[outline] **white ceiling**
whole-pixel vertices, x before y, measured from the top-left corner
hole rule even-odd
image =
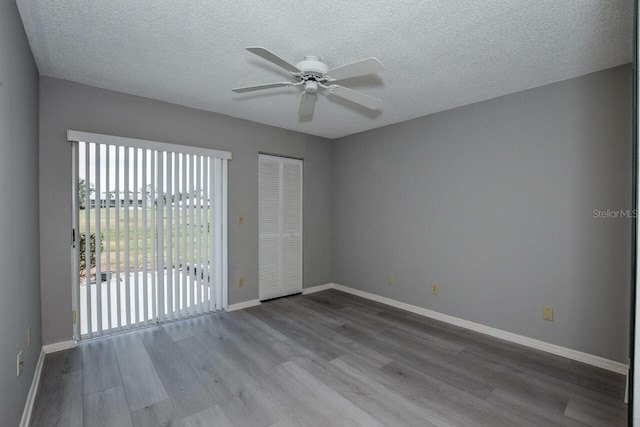
[[[17,0],[40,74],[211,111],[328,138],[335,138],[631,62],[632,58],[633,0],[624,0],[294,0],[246,1],[234,0],[146,1],[138,0]],[[380,75],[347,80],[340,83],[383,100],[382,111],[375,113],[325,94],[319,96],[313,120],[300,121],[297,114],[300,89],[288,87],[245,94],[231,93],[233,87],[288,80],[288,73],[243,49],[255,45],[268,48],[293,64],[310,54],[319,56],[332,68],[374,55],[387,67]]]

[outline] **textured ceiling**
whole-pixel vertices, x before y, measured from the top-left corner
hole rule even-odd
[[[310,134],[335,138],[631,62],[632,56],[633,0],[331,0],[317,1],[283,0],[259,1],[222,0],[160,1],[124,0],[17,0],[40,74],[198,108]],[[375,113],[323,93],[319,97],[312,120],[298,119],[299,88],[288,87],[246,94],[233,94],[230,88],[287,80],[288,74],[244,49],[248,46],[264,46],[294,64],[307,55],[319,55],[331,68],[374,55],[387,67],[379,76],[349,79],[340,83],[383,100],[382,110]]]

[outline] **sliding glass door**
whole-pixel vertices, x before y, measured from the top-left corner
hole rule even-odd
[[[75,284],[74,288],[75,334],[77,338],[92,337],[199,314],[226,307],[226,235],[227,163],[231,153],[70,131],[69,139],[74,142],[74,222],[73,247]]]

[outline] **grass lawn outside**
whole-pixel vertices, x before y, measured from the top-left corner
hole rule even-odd
[[[146,227],[143,221],[143,214],[144,208],[133,206],[129,208],[122,207],[100,208],[100,229],[102,236],[101,271],[115,274],[118,264],[121,273],[126,271],[125,251],[128,243],[129,249],[129,271],[134,273],[136,264],[139,272],[143,269],[143,252],[147,252],[147,269],[151,269],[153,252],[151,244],[157,240],[157,227],[151,221],[151,215],[152,209],[146,207]],[[179,260],[172,259],[173,267],[178,267],[191,262],[191,254],[182,254],[183,238],[187,237],[187,248],[191,247],[191,242],[194,236],[197,240],[199,233],[202,240],[202,259],[207,259],[206,255],[209,247],[208,219],[209,215],[208,208],[202,209],[201,228],[197,231],[197,208],[192,219],[190,208],[178,208],[179,220],[179,232],[175,234],[176,209],[172,206],[163,208],[164,240],[163,245],[165,254],[164,258],[167,259],[167,242],[170,233],[175,246],[176,236],[179,241]],[[79,210],[79,234],[86,234],[86,210]],[[95,232],[95,225],[96,208],[90,208],[89,213],[90,233]],[[167,209],[170,209],[173,217],[170,225],[171,231],[167,230]],[[136,253],[136,241],[134,231],[136,224],[134,216],[137,209],[137,257]],[[116,216],[117,210],[119,215],[119,233],[116,232]],[[129,233],[129,240],[125,242],[125,231],[128,227]],[[91,268],[91,276],[95,278],[96,268]],[[183,235],[183,222],[186,222],[186,234]],[[125,219],[125,212],[128,208],[128,225]],[[155,210],[155,223],[158,224],[157,210]],[[80,272],[81,282],[84,282],[84,273]],[[117,248],[120,253],[119,259],[115,258]],[[109,222],[107,225],[107,211],[109,211]],[[108,248],[106,242],[108,237],[109,243]],[[166,269],[172,267],[165,265]],[[84,247],[79,249],[84,252]],[[176,258],[174,253],[171,258]],[[146,240],[144,234],[146,228]]]

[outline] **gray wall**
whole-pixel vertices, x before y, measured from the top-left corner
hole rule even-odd
[[[331,282],[330,234],[332,142],[321,138],[283,130],[247,121],[148,99],[100,89],[53,78],[40,77],[40,181],[42,190],[40,198],[42,293],[43,339],[45,344],[72,339],[72,326],[69,321],[71,310],[71,266],[68,248],[71,229],[71,148],[66,139],[66,130],[70,129],[232,151],[233,159],[229,164],[229,304],[258,298],[258,221],[258,151],[304,158],[304,287]],[[244,214],[244,225],[235,224],[235,218],[238,213]],[[237,279],[245,276],[244,288],[236,287]]]
[[[511,332],[626,363],[627,358],[631,220],[627,219],[594,219],[593,209],[631,209],[631,67],[627,65],[340,139],[334,146],[333,225],[333,281],[341,284]],[[555,309],[555,320],[550,323],[541,319],[544,305]],[[432,281],[440,285],[440,296],[429,293]],[[385,275],[394,274],[396,284],[386,285]]]
[[[71,273],[68,251],[71,210],[70,146],[65,137],[66,128],[228,150],[235,156],[230,165],[230,220],[239,212],[245,215],[245,225],[229,224],[230,303],[257,299],[257,153],[261,151],[305,158],[305,288],[332,281],[472,321],[626,363],[627,357],[630,220],[593,218],[593,210],[615,210],[631,208],[631,67],[624,66],[332,141],[232,118],[46,77],[40,79],[41,256],[44,336],[45,344],[70,339]],[[553,306],[555,321],[542,321],[542,307]],[[430,283],[440,284],[440,296],[430,295]],[[234,286],[239,276],[247,278],[244,289]],[[394,274],[396,283],[389,287],[385,275]]]
[[[14,0],[1,0],[0,5],[0,241],[0,417],[2,425],[18,425],[32,380],[41,345],[40,291],[38,225],[38,74]],[[25,371],[20,377],[16,377],[16,355],[21,349],[24,353]],[[27,329],[30,325],[32,329],[32,345],[27,349]]]

